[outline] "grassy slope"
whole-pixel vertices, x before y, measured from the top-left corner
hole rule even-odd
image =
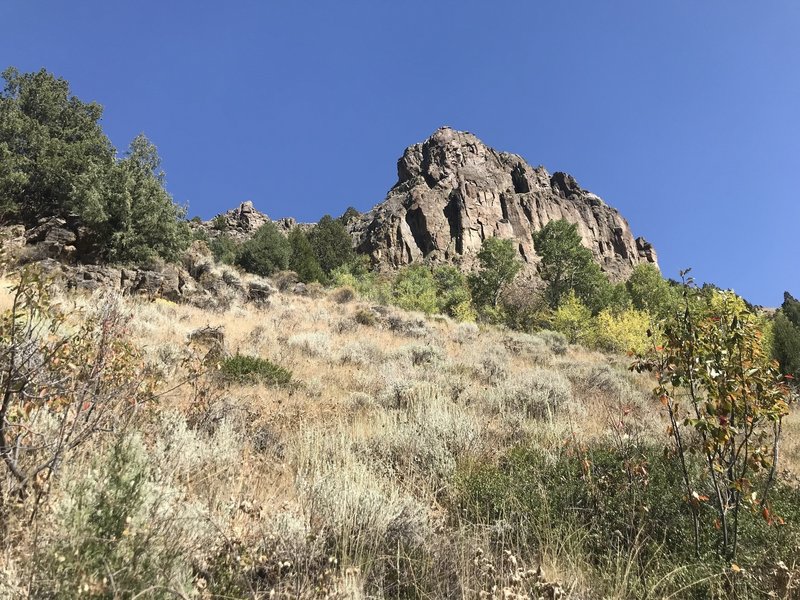
[[[164,589],[142,597],[190,597],[267,597],[272,588],[290,597],[473,597],[546,591],[529,571],[541,565],[546,581],[558,581],[572,597],[632,597],[624,570],[602,582],[577,541],[552,524],[532,546],[498,538],[497,527],[461,518],[453,503],[454,491],[471,464],[491,464],[522,441],[558,455],[567,443],[579,448],[600,441],[639,439],[663,443],[666,424],[659,406],[648,397],[649,381],[626,373],[626,357],[611,357],[574,347],[561,351],[556,340],[395,312],[408,329],[359,324],[354,316],[368,306],[356,301],[338,304],[327,293],[317,299],[278,293],[267,308],[237,305],[221,314],[159,301],[120,299],[131,316],[130,334],[165,391],[182,380],[203,349],[186,343],[190,332],[207,325],[224,327],[227,351],[264,357],[293,371],[293,386],[228,385],[210,372],[198,388],[187,384],[164,394],[127,433],[137,439],[136,456],[148,466],[147,516],[139,527],[154,530],[145,547],[182,556],[176,561],[156,560],[148,577],[165,580]],[[75,482],[98,470],[98,458],[108,454],[113,437],[98,437],[66,467],[40,516],[39,545],[54,548],[76,533],[63,522],[74,508]],[[28,583],[30,559],[36,536],[15,520],[13,541],[0,551],[0,593],[22,593]],[[800,423],[794,415],[785,428],[784,467],[800,473]],[[107,578],[82,574],[87,590],[115,597]],[[68,296],[61,299],[68,308],[91,310],[94,298]],[[0,293],[0,310],[8,307],[6,285]],[[240,583],[244,570],[250,574],[247,585]],[[47,573],[47,559],[37,569]]]

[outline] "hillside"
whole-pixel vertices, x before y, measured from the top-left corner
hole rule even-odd
[[[800,423],[795,407],[800,376],[800,301],[787,292],[779,310],[761,311],[730,290],[696,284],[687,270],[675,282],[661,276],[652,246],[632,234],[622,215],[567,175],[529,166],[520,156],[492,150],[471,134],[444,128],[406,150],[398,164],[398,181],[385,200],[363,216],[353,209],[309,224],[271,219],[248,201],[204,223],[172,200],[155,146],[140,134],[120,156],[101,127],[102,107],[72,97],[67,83],[44,70],[26,74],[8,68],[0,106],[0,598],[261,600],[269,598],[516,599],[798,598],[800,593]]]
[[[125,373],[147,389],[133,414],[122,405],[107,408],[116,422],[64,455],[61,473],[45,483],[49,500],[36,510],[37,528],[27,527],[37,494],[6,504],[5,543],[0,552],[0,597],[75,597],[130,597],[135,590],[149,598],[412,598],[621,598],[666,597],[691,588],[718,598],[725,586],[724,568],[712,561],[696,564],[682,536],[680,490],[669,487],[675,463],[661,458],[667,421],[650,393],[650,379],[627,371],[629,359],[587,351],[551,331],[533,335],[405,312],[360,301],[347,290],[316,291],[310,296],[277,291],[261,306],[234,298],[225,312],[98,291],[58,294],[52,301],[66,317],[66,334],[87,322],[109,323],[119,314],[122,340],[129,344],[133,362]],[[789,590],[800,534],[794,522],[762,539],[762,553],[752,555],[753,573],[740,581],[760,589]],[[784,423],[783,468],[800,474],[800,424],[794,416]],[[248,379],[249,368],[234,356],[259,357],[291,372],[291,380]],[[788,521],[800,505],[796,490],[774,500]],[[0,310],[12,307],[6,280],[0,296]],[[507,468],[520,469],[512,486]]]

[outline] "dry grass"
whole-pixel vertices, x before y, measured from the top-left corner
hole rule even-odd
[[[452,521],[445,506],[459,463],[491,459],[521,441],[537,440],[544,446],[626,436],[662,437],[665,424],[658,405],[647,397],[648,381],[625,372],[605,355],[568,347],[556,336],[533,336],[398,313],[387,321],[356,317],[367,308],[338,291],[318,299],[278,292],[264,308],[234,302],[227,311],[213,312],[163,301],[123,300],[131,316],[130,337],[161,382],[158,404],[141,415],[134,434],[153,486],[168,494],[175,513],[159,513],[162,519],[193,519],[191,536],[174,529],[187,542],[180,550],[192,554],[173,564],[164,586],[176,594],[235,598],[310,597],[348,598],[400,596],[414,590],[422,597],[476,597],[486,582],[486,561],[477,549],[489,547],[491,535]],[[207,325],[224,330],[226,351],[260,356],[292,371],[296,386],[220,385],[211,372],[188,384],[189,366],[198,364],[203,349],[189,342],[190,333]],[[592,579],[581,555],[555,532],[534,555],[518,559],[543,566],[548,577],[571,585],[577,599]],[[80,461],[70,466],[73,484],[57,480],[51,492],[52,502],[43,509],[50,529],[46,539],[63,541],[71,530],[63,524],[64,507],[74,500],[74,482],[92,472],[93,458],[107,454],[114,439],[100,436]],[[0,552],[0,593],[25,593],[26,567],[20,557],[36,541],[28,534],[20,534]],[[785,466],[800,473],[800,419],[794,415],[786,424]],[[526,580],[514,570],[484,597],[499,597],[502,587],[517,585],[520,599]],[[68,296],[61,301],[76,313],[95,302],[91,296]],[[436,590],[414,579],[424,572],[435,581]],[[231,582],[225,583],[207,573],[229,570]],[[0,311],[8,307],[6,284],[0,292]]]

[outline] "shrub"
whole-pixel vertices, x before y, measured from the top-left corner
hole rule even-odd
[[[412,311],[418,311],[430,314],[437,312],[439,308],[436,284],[430,269],[426,265],[415,264],[404,268],[398,271],[392,284],[393,304],[405,310]]]
[[[264,276],[269,276],[276,272],[284,270],[288,267],[290,248],[286,237],[280,232],[275,224],[271,222],[267,222],[256,231],[252,238],[243,243],[237,258],[237,263],[248,272]]]
[[[530,332],[537,330],[549,321],[550,311],[542,292],[534,282],[530,280],[522,281],[518,278],[503,290],[500,300],[504,322],[509,328],[521,331]]]
[[[572,391],[569,381],[557,371],[543,368],[535,368],[508,379],[497,386],[495,398],[499,405],[497,408],[504,412],[508,410],[535,419],[552,418],[560,407],[572,400]]]
[[[334,219],[330,215],[325,215],[320,220],[311,230],[308,234],[308,240],[320,267],[325,274],[329,275],[336,269],[352,261],[354,257],[353,244],[351,236],[342,222]]]
[[[593,330],[593,323],[591,311],[582,303],[574,293],[570,292],[565,297],[554,313],[551,322],[552,328],[566,336],[567,340],[571,343],[580,343],[585,341],[591,337]]]
[[[296,273],[292,271],[280,271],[273,274],[272,279],[274,282],[276,287],[282,292],[290,291],[299,281],[299,279]]]
[[[228,235],[223,233],[210,241],[210,249],[215,259],[223,264],[232,265],[236,263],[238,254],[241,245]]]
[[[425,506],[400,490],[344,449],[331,446],[331,442],[313,438],[308,434],[308,454],[322,459],[312,459],[297,481],[298,490],[308,499],[309,520],[319,524],[333,554],[340,564],[360,565],[371,595],[379,597],[388,592],[393,596],[405,597],[407,590],[397,591],[398,586],[413,584],[406,580],[406,573],[413,572],[414,564],[409,558],[415,554],[430,535],[430,527]]]
[[[261,383],[280,385],[288,384],[292,378],[292,372],[266,359],[255,356],[244,355],[238,353],[223,360],[220,364],[220,374],[226,381],[246,384]]]
[[[365,308],[361,308],[356,311],[353,318],[356,322],[362,325],[371,327],[377,325],[377,317],[374,311]]]
[[[441,265],[433,268],[432,274],[437,296],[437,311],[460,320],[474,320],[474,311],[470,312],[471,306],[471,297],[466,277],[457,267],[450,265]]]
[[[584,562],[593,592],[598,597],[668,597],[695,598],[759,597],[767,590],[778,589],[770,572],[776,563],[800,538],[800,529],[795,521],[783,527],[759,528],[757,513],[742,513],[743,533],[754,552],[736,562],[752,576],[741,579],[730,578],[731,563],[716,559],[714,536],[703,536],[700,561],[685,541],[692,538],[692,515],[682,489],[681,465],[672,453],[665,453],[660,445],[634,444],[620,445],[598,442],[583,448],[569,444],[561,448],[548,449],[527,444],[510,450],[497,464],[463,463],[457,478],[454,511],[470,522],[496,528],[505,525],[505,545],[561,552],[570,551]],[[780,483],[774,497],[776,511],[797,515],[798,490]],[[693,455],[689,467],[693,472],[702,469],[702,458]],[[707,526],[713,526],[713,511],[703,511],[701,517]],[[627,558],[622,565],[616,563],[619,556]]]
[[[225,215],[221,214],[217,214],[212,220],[211,224],[212,228],[218,231],[225,231],[228,227],[227,219]]]
[[[686,305],[682,316],[666,328],[664,346],[657,347],[646,357],[634,364],[633,369],[655,371],[658,381],[653,392],[667,408],[671,426],[669,430],[683,474],[682,490],[691,501],[695,552],[699,555],[701,543],[701,513],[704,502],[709,502],[717,518],[716,534],[719,539],[719,554],[726,560],[735,560],[740,547],[739,519],[742,512],[762,513],[768,526],[774,521],[768,498],[778,472],[778,448],[782,420],[789,413],[790,391],[774,363],[765,356],[755,318],[746,308],[742,299],[729,292],[711,292],[707,305],[699,312],[688,299],[692,294],[691,279],[685,282]],[[699,438],[699,449],[708,467],[699,476],[686,468],[690,439]]]
[[[429,344],[413,344],[403,347],[399,350],[399,354],[408,358],[412,366],[431,365],[441,362],[444,358],[444,353],[440,347]]]
[[[355,289],[360,296],[384,304],[389,304],[392,300],[391,278],[387,275],[383,275],[370,271],[369,259],[365,256],[356,256],[353,260],[333,270],[330,276],[330,280],[334,286],[349,286]]]
[[[556,331],[542,330],[536,333],[537,337],[543,340],[553,353],[560,356],[566,354],[568,347],[568,341],[565,335]]]
[[[0,404],[0,458],[5,482],[0,484],[6,493],[24,495],[36,481],[48,481],[74,452],[91,437],[108,430],[150,396],[150,388],[142,384],[142,360],[127,340],[127,321],[114,297],[97,298],[97,309],[88,313],[79,325],[70,325],[50,294],[49,284],[37,268],[29,266],[19,274],[19,281],[12,289],[13,307],[0,316],[0,389],[4,390]]]
[[[317,357],[330,355],[330,347],[331,345],[330,338],[325,332],[307,332],[293,335],[288,338],[287,343],[290,347],[298,349],[308,355]]]
[[[473,340],[477,337],[479,330],[478,326],[472,322],[463,322],[458,324],[453,332],[453,339],[460,344],[464,344]]]
[[[181,510],[180,492],[157,480],[141,440],[135,437],[119,439],[107,452],[95,459],[92,468],[70,473],[62,499],[57,505],[46,533],[42,552],[34,558],[36,564],[32,584],[35,597],[65,599],[78,597],[101,598],[146,596],[155,589],[175,589],[186,595],[192,588],[192,555],[202,548],[205,534],[200,511]]]
[[[363,340],[345,344],[342,348],[339,354],[339,360],[344,363],[348,363],[363,366],[373,366],[381,362],[384,357],[383,351],[375,344],[367,340]]]
[[[506,349],[516,356],[522,357],[525,361],[533,364],[544,365],[551,363],[553,353],[551,349],[543,338],[537,334],[527,334],[519,332],[511,332],[504,338],[503,342]]]
[[[596,316],[593,329],[587,340],[593,347],[612,352],[627,353],[643,353],[653,344],[651,318],[646,312],[634,309],[628,309],[614,314],[610,309],[605,309]]]
[[[341,304],[345,304],[353,301],[356,297],[356,291],[351,287],[347,286],[343,286],[338,288],[334,290],[331,296],[334,302]]]

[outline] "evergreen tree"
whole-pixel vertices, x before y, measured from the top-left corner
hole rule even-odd
[[[251,238],[242,245],[236,262],[248,272],[264,276],[268,276],[274,273],[288,268],[290,249],[288,240],[278,229],[274,223],[270,221],[260,227]]]
[[[71,94],[68,83],[44,70],[34,73],[22,74],[10,67],[1,74],[6,82],[0,96],[0,222],[12,220],[33,225],[39,218],[77,216],[87,228],[101,256],[116,261],[145,261],[155,256],[174,261],[192,240],[183,208],[176,205],[164,187],[164,176],[155,147],[143,136],[136,137],[123,160],[115,160],[115,150],[99,125],[103,107],[95,103],[85,103]]]
[[[160,168],[161,160],[154,145],[142,134],[133,140],[125,157],[114,168],[116,185],[113,191],[113,200],[108,207],[108,227],[111,231],[107,256],[113,260],[123,262],[129,261],[142,262],[158,256],[173,262],[187,248],[191,240],[191,233],[185,218],[185,209],[175,204],[165,188],[165,177]]]
[[[309,233],[308,238],[318,262],[324,273],[328,276],[335,269],[351,261],[355,255],[351,236],[341,221],[334,219],[329,215],[324,215]]]
[[[781,307],[782,311],[789,321],[797,327],[800,327],[800,301],[796,300],[788,291],[784,293],[784,301]]]
[[[288,238],[290,249],[289,268],[297,273],[301,281],[308,283],[314,281],[323,282],[327,279],[318,262],[308,238],[304,232],[300,227],[294,227],[290,232]]]
[[[357,219],[362,215],[358,210],[351,206],[347,208],[343,214],[338,219],[342,224],[346,226]]]
[[[800,302],[787,292],[784,295],[784,302],[775,317],[773,328],[773,356],[779,362],[782,373],[793,376],[796,382],[800,382]]]
[[[20,74],[15,68],[7,68],[2,74],[5,84],[0,96],[0,222],[15,219],[34,224],[39,217],[78,215],[89,225],[101,223],[106,219],[107,184],[114,161],[114,149],[99,124],[103,109],[99,104],[83,102],[71,94],[68,83],[43,69],[36,73]]]
[[[238,243],[226,233],[222,233],[212,240],[209,245],[211,251],[216,260],[224,264],[232,265],[236,263],[240,248]]]
[[[533,240],[536,251],[541,258],[539,267],[541,277],[547,284],[545,296],[551,308],[558,308],[564,295],[571,291],[575,293],[576,297],[596,314],[611,302],[613,290],[600,268],[594,261],[590,250],[582,245],[581,238],[577,230],[577,225],[563,220],[549,221],[540,231],[533,234]]]

